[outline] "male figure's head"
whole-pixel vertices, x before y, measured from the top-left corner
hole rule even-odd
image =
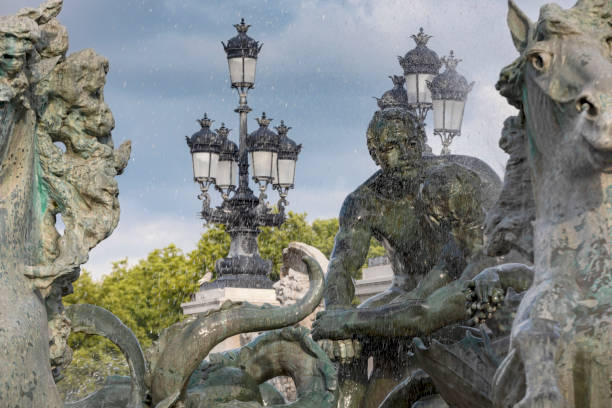
[[[413,115],[406,108],[394,107],[376,111],[369,125],[367,132],[367,145],[371,156],[376,163],[381,166],[383,172],[401,175],[412,172],[421,166],[424,141],[423,133],[419,128]]]

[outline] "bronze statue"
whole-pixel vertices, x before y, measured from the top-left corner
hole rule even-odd
[[[374,336],[390,340],[395,337],[420,335],[466,318],[464,291],[469,283],[462,281],[436,292],[461,276],[469,263],[471,277],[481,269],[474,266],[482,259],[482,230],[485,209],[491,206],[499,191],[500,183],[493,171],[477,159],[460,156],[423,156],[424,134],[411,111],[405,107],[396,86],[379,100],[380,111],[375,112],[367,131],[367,141],[371,156],[382,168],[346,198],[340,213],[340,225],[327,274],[325,291],[326,311],[321,313],[313,326],[313,338],[340,340]],[[393,283],[386,291],[367,300],[356,308],[350,306],[355,292],[351,277],[364,263],[372,236],[380,241],[387,251],[394,274]],[[405,362],[396,365],[398,358],[389,358],[391,350],[394,341],[367,341],[372,350],[364,349],[364,359],[371,353],[375,355],[374,371],[366,399],[379,401],[404,374]],[[364,392],[363,374],[346,374],[355,377],[342,395],[356,405]],[[352,340],[326,346],[335,348],[339,360],[355,353]],[[352,369],[360,371],[356,362]],[[388,348],[380,353],[375,350]]]
[[[612,281],[610,259],[612,245],[610,229],[612,201],[612,123],[611,119],[612,65],[610,50],[612,4],[607,0],[580,0],[573,8],[565,10],[554,4],[542,7],[538,22],[534,23],[509,0],[508,24],[520,58],[502,70],[497,87],[513,106],[520,110],[520,116],[507,121],[528,135],[524,143],[516,139],[515,149],[522,149],[529,165],[508,179],[508,191],[514,191],[525,199],[521,205],[517,200],[497,217],[490,217],[492,230],[511,232],[515,245],[531,241],[530,227],[524,222],[529,219],[530,207],[534,209],[533,242],[534,268],[504,273],[503,267],[483,271],[476,282],[477,296],[481,302],[488,302],[495,291],[508,284],[517,290],[527,290],[520,304],[514,321],[508,354],[499,364],[490,385],[490,396],[480,403],[471,403],[470,407],[522,408],[583,407],[609,407],[612,403]],[[468,406],[457,402],[462,397],[451,390],[446,399],[458,407]],[[533,197],[522,196],[526,182],[533,185]],[[498,249],[509,246],[502,239],[497,239]],[[532,198],[533,205],[522,206]],[[448,350],[441,355],[449,356]]]
[[[321,302],[324,287],[322,267],[310,254],[314,248],[298,243],[290,243],[284,267],[299,270],[306,269],[310,277],[310,286],[305,296],[296,303],[280,307],[251,305],[245,302],[226,302],[218,309],[192,316],[167,328],[144,356],[137,339],[129,329],[107,310],[87,304],[71,305],[67,311],[75,330],[108,337],[122,350],[129,364],[131,376],[112,379],[101,389],[82,400],[65,405],[74,408],[122,407],[135,408],[168,408],[176,406],[194,407],[261,407],[268,397],[283,399],[273,386],[265,386],[263,382],[281,375],[292,375],[297,389],[297,399],[290,406],[313,408],[334,408],[337,404],[338,393],[336,369],[324,352],[310,337],[308,329],[291,327],[309,315]],[[227,338],[237,334],[278,328],[260,336],[240,349],[220,355],[210,355],[210,363],[203,362],[212,348]]]
[[[115,121],[104,99],[103,89],[109,66],[107,60],[91,50],[83,50],[67,56],[68,42],[67,30],[55,19],[62,7],[62,0],[50,0],[35,8],[23,8],[16,16],[0,17],[0,171],[0,310],[0,348],[1,406],[40,407],[58,407],[63,405],[54,383],[61,369],[71,362],[71,353],[66,342],[71,329],[60,298],[70,292],[70,283],[78,278],[81,264],[87,262],[89,250],[112,233],[119,219],[118,187],[115,178],[126,167],[130,152],[129,141],[114,149],[111,133]],[[65,226],[61,236],[55,226],[60,214]]]
[[[510,353],[500,366],[494,379],[493,399],[497,407],[610,407],[612,403],[612,265],[609,260],[612,249],[612,90],[611,27],[612,3],[608,0],[579,0],[573,8],[565,10],[554,4],[542,7],[538,22],[534,23],[510,0],[508,21],[513,41],[521,57],[502,71],[498,88],[509,102],[520,109],[529,139],[528,153],[535,196],[534,248],[535,264],[533,282],[521,303],[513,326]]]
[[[69,293],[89,250],[114,230],[119,214],[115,176],[123,172],[129,157],[129,142],[115,150],[110,135],[114,122],[102,94],[108,62],[89,49],[67,56],[67,31],[55,20],[63,1],[49,0],[39,7],[22,9],[15,17],[0,18],[0,174],[0,309],[12,312],[0,314],[1,406],[63,406],[54,384],[60,369],[71,361],[66,339],[72,329],[107,336],[125,352],[133,378],[112,379],[92,397],[66,406],[81,407],[115,406],[167,408],[177,406],[255,407],[281,403],[278,394],[259,383],[274,376],[289,373],[295,378],[300,398],[295,406],[335,408],[339,394],[334,369],[322,349],[307,337],[306,329],[287,328],[312,312],[325,292],[327,310],[314,322],[313,338],[326,339],[327,352],[340,360],[340,406],[376,407],[392,407],[413,402],[415,388],[429,396],[412,407],[447,403],[459,408],[608,407],[612,404],[612,232],[612,33],[610,0],[581,0],[569,11],[552,4],[544,7],[535,25],[510,1],[508,23],[520,57],[502,71],[498,89],[521,114],[506,121],[501,144],[510,155],[504,191],[484,223],[485,214],[499,194],[499,179],[482,161],[466,156],[424,156],[424,133],[406,106],[401,77],[393,77],[395,88],[383,95],[366,134],[371,156],[382,168],[346,198],[324,290],[321,266],[303,253],[312,286],[302,301],[283,308],[234,303],[168,327],[146,359],[133,333],[109,312],[89,305],[75,305],[65,311],[60,298]],[[455,340],[448,325],[470,318],[475,324],[491,318],[508,288],[526,292],[517,313],[508,347],[502,338],[492,344],[482,325],[482,340],[471,335],[449,345],[436,340]],[[394,280],[390,288],[354,309],[352,276],[364,262],[372,236],[383,244],[392,262]],[[212,364],[199,364],[218,341],[233,334],[280,327],[286,328],[266,334],[239,351],[211,358]],[[510,250],[529,260],[534,257],[534,267],[516,263],[490,266]],[[61,236],[54,225],[60,213],[67,228]],[[367,379],[367,357],[374,358],[373,376]],[[481,232],[485,223],[488,241],[486,246]],[[410,337],[430,335],[428,342]]]

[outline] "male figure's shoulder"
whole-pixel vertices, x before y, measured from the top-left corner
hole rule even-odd
[[[453,222],[467,222],[476,219],[480,220],[484,217],[483,208],[485,199],[484,188],[488,183],[479,172],[463,164],[452,161],[446,156],[439,156],[428,159],[423,174],[423,180],[420,195],[425,206],[434,218],[440,220],[445,219]]]
[[[484,209],[488,209],[493,205],[501,190],[502,183],[500,178],[490,166],[476,157],[461,155],[427,157],[422,192],[424,198],[436,199],[463,196],[470,196],[472,202],[479,202]]]
[[[376,195],[372,189],[370,188],[372,184],[380,175],[382,171],[379,170],[353,191],[345,198],[339,215],[340,223],[353,223],[356,221],[363,219],[371,212],[373,207],[375,207]]]
[[[437,196],[450,193],[458,188],[481,184],[481,180],[476,172],[460,164],[444,159],[444,157],[439,156],[434,158],[427,160],[423,172],[422,184],[423,184],[422,192],[430,196]]]

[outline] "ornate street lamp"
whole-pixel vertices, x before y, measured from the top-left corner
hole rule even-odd
[[[235,143],[228,139],[230,129],[227,129],[222,122],[222,126],[216,131],[222,142],[220,152],[215,185],[218,190],[222,193],[224,200],[227,200],[230,192],[234,191],[237,185],[238,167],[238,148]]]
[[[261,118],[256,119],[260,127],[247,137],[247,147],[250,155],[252,166],[252,178],[258,184],[262,195],[268,184],[272,183],[278,158],[279,136],[267,127],[273,119],[267,117],[263,111]]]
[[[267,277],[272,265],[271,261],[262,259],[259,253],[257,241],[260,226],[280,226],[285,220],[286,197],[288,189],[292,188],[298,149],[293,141],[287,142],[286,133],[282,135],[283,121],[277,134],[267,128],[271,121],[264,113],[258,119],[259,129],[247,136],[247,114],[252,110],[248,107],[246,98],[248,90],[254,88],[257,57],[262,45],[245,34],[250,26],[242,22],[234,26],[239,33],[223,45],[227,55],[231,86],[239,91],[239,106],[234,111],[240,114],[239,146],[228,139],[229,131],[224,124],[215,132],[210,130],[211,121],[205,116],[200,122],[203,128],[187,140],[194,160],[194,177],[203,192],[199,197],[203,200],[202,217],[209,223],[224,224],[231,238],[229,255],[215,263],[217,279],[206,287],[272,288],[272,283]],[[265,190],[270,183],[279,193],[278,212],[273,212],[266,200]],[[222,194],[223,204],[212,209],[207,191],[212,183]],[[260,196],[256,198],[249,186],[249,154],[251,159],[253,180],[259,184]],[[288,153],[291,144],[293,154]],[[236,186],[236,173],[238,173],[238,183]]]
[[[465,78],[456,72],[456,65],[461,61],[455,58],[452,50],[450,56],[440,59],[436,53],[430,49],[426,45],[431,36],[424,33],[421,27],[418,34],[411,36],[416,43],[416,47],[406,53],[404,57],[397,57],[404,72],[406,94],[408,107],[414,111],[422,131],[425,133],[424,124],[428,111],[433,110],[434,116],[434,134],[440,136],[443,146],[441,154],[445,155],[450,154],[450,145],[454,137],[460,135],[464,109],[467,95],[472,89],[473,83],[468,84]],[[426,142],[423,150],[425,155],[431,155],[431,149]],[[447,69],[442,73],[438,73],[443,62]],[[398,86],[397,79],[393,79],[395,85],[394,92]],[[384,97],[379,100],[379,106],[382,101]],[[397,97],[393,99],[399,101]]]
[[[196,120],[201,124],[201,129],[190,137],[186,137],[187,141],[192,157],[194,180],[200,184],[204,199],[208,200],[207,189],[216,180],[219,157],[221,149],[222,142],[218,135],[210,129],[212,122],[205,113],[202,119]]]
[[[281,119],[280,125],[274,128],[277,130],[279,138],[277,164],[273,182],[273,188],[279,191],[281,199],[281,204],[288,205],[286,198],[289,189],[294,188],[295,171],[297,158],[301,150],[302,144],[298,145],[291,139],[286,136],[291,127],[287,127]]]
[[[456,66],[462,60],[454,58],[454,53],[451,49],[449,56],[441,59],[446,67],[445,71],[437,76],[432,80],[427,82],[432,95],[434,118],[434,133],[440,137],[443,146],[441,154],[450,154],[449,147],[454,137],[461,135],[461,128],[467,94],[472,90],[474,82],[468,84],[467,80],[456,71]]]
[[[241,23],[234,25],[239,34],[229,40],[227,45],[221,42],[227,55],[231,83],[233,88],[250,89],[254,87],[257,56],[263,44],[260,44],[246,34],[250,26],[245,24],[244,19],[241,19]]]
[[[416,42],[416,47],[406,53],[404,57],[398,56],[399,62],[404,72],[406,88],[409,106],[416,111],[420,122],[423,123],[426,117],[428,112],[432,107],[432,97],[426,83],[438,75],[441,64],[437,54],[426,46],[427,42],[432,36],[424,34],[423,28],[420,28],[419,33],[410,37]]]

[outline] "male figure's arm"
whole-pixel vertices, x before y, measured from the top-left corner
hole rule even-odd
[[[389,305],[366,309],[340,310],[322,314],[313,325],[313,337],[338,339],[347,338],[354,334],[384,336],[409,336],[425,334],[449,324],[466,319],[466,291],[470,282],[457,280],[467,263],[470,256],[482,247],[482,225],[484,217],[480,199],[480,181],[476,175],[470,172],[457,174],[453,169],[447,168],[444,174],[434,174],[430,185],[425,188],[423,198],[428,209],[428,216],[434,228],[443,228],[446,232],[447,240],[436,263],[414,290],[398,297]]]
[[[384,337],[403,336],[413,337],[428,334],[447,325],[467,319],[470,315],[465,307],[472,303],[499,303],[501,298],[495,299],[509,287],[522,290],[529,288],[533,280],[533,268],[520,264],[505,264],[485,269],[473,281],[458,279],[438,289],[421,301],[409,301],[368,309],[335,310],[321,314],[313,324],[313,338],[343,339],[356,335],[380,336]],[[473,292],[476,296],[472,297]]]
[[[326,309],[350,306],[353,299],[355,290],[352,280],[352,274],[362,266],[367,256],[371,235],[371,227],[365,218],[360,215],[363,204],[356,193],[352,193],[344,201],[339,218],[339,227],[327,272],[324,296]]]
[[[355,335],[388,337],[403,336],[411,337],[428,334],[447,325],[469,318],[466,313],[466,292],[472,282],[457,280],[437,290],[425,300],[417,302],[413,301],[391,304],[369,309],[358,309],[334,310],[321,312],[313,324],[312,336],[315,340],[324,339],[340,340],[350,338]]]

